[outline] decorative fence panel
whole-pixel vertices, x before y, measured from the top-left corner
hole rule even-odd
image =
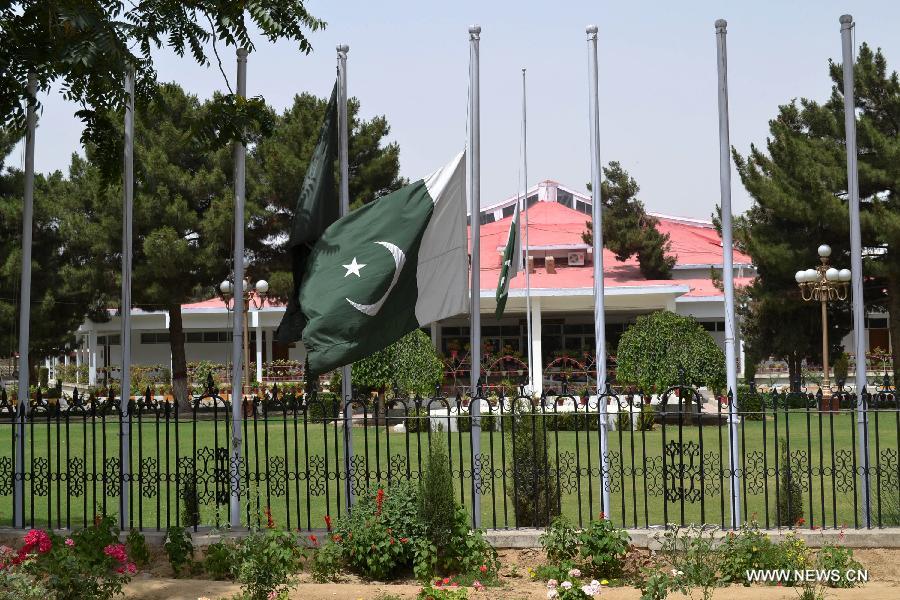
[[[345,418],[345,407],[335,396],[271,394],[242,401],[240,458],[235,482],[232,475],[232,420],[230,400],[212,389],[193,401],[189,411],[146,394],[122,416],[117,398],[87,399],[78,393],[61,401],[33,400],[27,417],[0,392],[0,526],[13,525],[17,488],[21,488],[24,526],[80,528],[100,514],[129,514],[127,527],[158,531],[172,525],[225,528],[229,521],[229,502],[233,487],[239,487],[243,526],[264,526],[271,520],[285,528],[322,529],[327,515],[335,519],[345,514],[352,499],[399,480],[419,480],[436,435],[444,440],[454,480],[455,496],[471,513],[479,504],[483,528],[543,527],[558,513],[581,525],[602,512],[619,525],[638,528],[690,522],[731,526],[732,475],[740,502],[740,521],[757,520],[762,527],[866,527],[864,497],[870,497],[871,527],[900,525],[900,411],[893,391],[866,394],[860,411],[855,396],[839,392],[830,400],[803,394],[753,393],[741,398],[735,428],[728,423],[729,403],[706,403],[695,389],[679,386],[656,396],[614,393],[587,397],[568,394],[564,389],[541,397],[444,398],[360,398],[352,403],[352,419]],[[481,402],[481,452],[473,457],[470,402]],[[605,459],[601,454],[604,403],[608,444]],[[128,424],[130,444],[122,449],[123,422]],[[737,433],[737,456],[729,452],[732,433]],[[16,470],[17,452],[22,452],[23,470]],[[605,480],[610,504],[603,506]]]

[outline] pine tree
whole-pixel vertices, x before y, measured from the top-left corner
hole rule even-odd
[[[621,166],[618,161],[611,161],[608,166],[603,168],[604,178],[601,184],[601,200],[603,204],[603,236],[604,246],[613,252],[619,261],[624,261],[636,254],[642,275],[648,279],[669,279],[677,257],[670,255],[671,248],[668,234],[662,234],[658,229],[658,219],[648,214],[642,202],[636,198],[640,188],[637,183]],[[588,221],[582,237],[585,243],[589,245],[593,243],[592,224]]]

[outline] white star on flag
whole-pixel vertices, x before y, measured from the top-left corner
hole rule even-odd
[[[367,265],[365,264],[358,263],[356,257],[354,257],[350,264],[342,265],[347,271],[344,277],[346,277],[352,274],[356,275],[357,277],[361,277],[360,270]]]

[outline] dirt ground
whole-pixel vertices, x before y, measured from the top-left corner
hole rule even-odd
[[[239,585],[228,582],[197,579],[175,579],[163,557],[157,556],[151,568],[138,574],[126,588],[126,597],[145,600],[196,600],[201,597],[213,599],[230,597],[240,591]],[[830,600],[900,600],[900,550],[870,549],[856,549],[854,555],[869,572],[869,582],[861,587],[850,589],[828,589],[825,596]],[[301,574],[289,598],[296,600],[375,600],[384,596],[394,596],[406,599],[414,598],[421,587],[413,581],[388,584],[376,582],[364,582],[353,576],[346,576],[340,583],[314,584],[308,574]],[[531,580],[525,570],[541,563],[543,556],[539,550],[501,550],[501,587],[488,589],[482,593],[471,592],[470,599],[505,600],[546,599],[546,588],[544,582]],[[795,600],[798,596],[796,589],[758,585],[750,587],[734,586],[716,589],[714,600]],[[640,591],[629,587],[610,587],[603,590],[601,597],[610,600],[638,600]],[[679,593],[668,596],[673,600],[685,600]]]

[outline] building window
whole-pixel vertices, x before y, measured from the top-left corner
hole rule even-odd
[[[488,213],[482,213],[480,219],[480,223],[483,225],[495,222],[494,214],[491,212]]]
[[[706,331],[713,332],[725,332],[725,325],[724,321],[704,321],[700,323]]]
[[[99,346],[114,345],[121,345],[121,338],[120,334],[113,334],[115,335],[98,336],[97,341]]]
[[[513,204],[509,206],[504,208],[503,208],[502,212],[503,218],[505,218],[513,215],[514,214],[516,205],[514,204]]]
[[[576,210],[585,214],[591,214],[591,205],[587,203],[579,201],[576,201]]]
[[[559,189],[557,191],[557,202],[569,208],[573,208],[573,203],[574,197],[572,193]]]
[[[168,344],[170,341],[170,337],[168,332],[152,332],[148,333],[141,333],[140,340],[142,344]]]
[[[888,327],[888,321],[886,317],[866,317],[866,328],[873,329],[884,329]]]
[[[535,195],[529,196],[527,198],[526,207],[530,208],[532,206],[538,202],[538,197],[536,193]]]

